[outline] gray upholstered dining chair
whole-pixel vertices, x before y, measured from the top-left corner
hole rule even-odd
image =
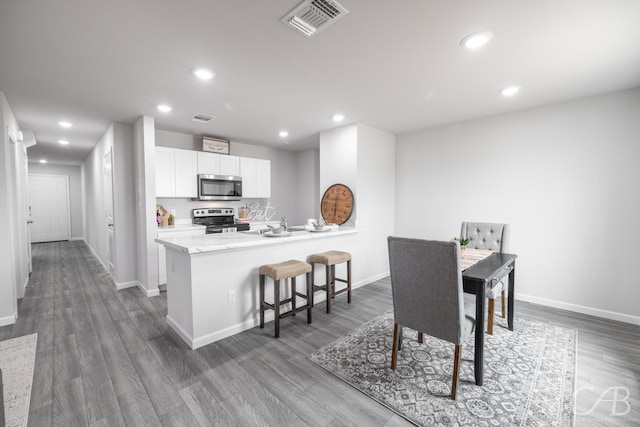
[[[509,244],[510,228],[509,224],[469,222],[462,222],[460,237],[470,239],[466,247],[478,249],[487,249],[497,252],[508,252]],[[495,301],[499,294],[501,298],[502,317],[505,318],[506,314],[505,305],[509,270],[505,270],[498,276],[492,280],[491,288],[487,290],[486,295],[488,300],[487,333],[492,334],[494,321],[495,309]]]
[[[473,333],[475,324],[475,306],[464,304],[460,260],[459,243],[454,241],[443,242],[390,236],[388,242],[394,316],[394,324],[391,369],[396,368],[399,339],[399,328],[407,327],[418,331],[418,340],[422,343],[423,333],[455,344],[454,365],[451,394],[451,398],[455,400],[456,395],[462,344],[467,337]]]

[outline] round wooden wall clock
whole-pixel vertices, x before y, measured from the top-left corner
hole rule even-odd
[[[324,194],[321,201],[321,213],[324,220],[328,223],[334,223],[340,225],[345,223],[350,217],[353,211],[354,203],[354,197],[352,192],[349,187],[343,184],[334,184],[327,189]]]

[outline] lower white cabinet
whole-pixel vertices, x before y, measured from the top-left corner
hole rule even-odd
[[[194,226],[178,226],[178,228],[172,228],[158,229],[158,238],[179,237],[186,237],[204,235],[206,228],[203,226],[192,225]],[[159,285],[164,285],[167,283],[166,248],[162,245],[158,244]]]
[[[268,160],[242,157],[240,160],[240,175],[242,178],[243,194],[243,198],[267,198],[271,197],[271,182],[270,161]]]

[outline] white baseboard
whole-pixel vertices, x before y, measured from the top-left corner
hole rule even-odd
[[[3,326],[11,325],[16,323],[17,317],[17,313],[15,313],[12,315],[0,318],[0,327]]]
[[[135,281],[131,281],[119,283],[115,283],[116,290],[126,289],[134,287],[138,288],[142,291],[145,296],[150,297],[156,296],[160,295],[160,291],[158,288],[149,290],[147,290],[141,282],[137,280],[133,280]]]
[[[152,297],[160,295],[160,290],[159,288],[151,289],[147,290],[140,281],[137,281],[137,285],[140,290],[148,297]]]
[[[640,325],[640,317],[623,313],[616,312],[570,303],[554,300],[518,293],[516,292],[514,296],[515,299],[537,304],[561,309],[611,320],[613,320],[636,325]]]
[[[119,283],[114,281],[114,283],[117,290],[127,289],[130,288],[135,287],[139,287],[138,282],[137,280]]]
[[[71,240],[69,241],[85,241],[86,244],[86,242],[84,238],[85,237],[73,237],[69,239]]]

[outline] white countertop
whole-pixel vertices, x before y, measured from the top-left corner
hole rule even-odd
[[[302,231],[293,231],[284,236],[276,236],[270,237],[263,235],[252,234],[243,232],[230,233],[207,234],[202,236],[180,237],[166,237],[156,239],[156,242],[164,245],[167,249],[171,249],[191,254],[219,251],[230,249],[279,244],[290,242],[314,239],[323,239],[337,236],[357,233],[359,229],[352,227],[343,227],[333,230],[320,232]]]

